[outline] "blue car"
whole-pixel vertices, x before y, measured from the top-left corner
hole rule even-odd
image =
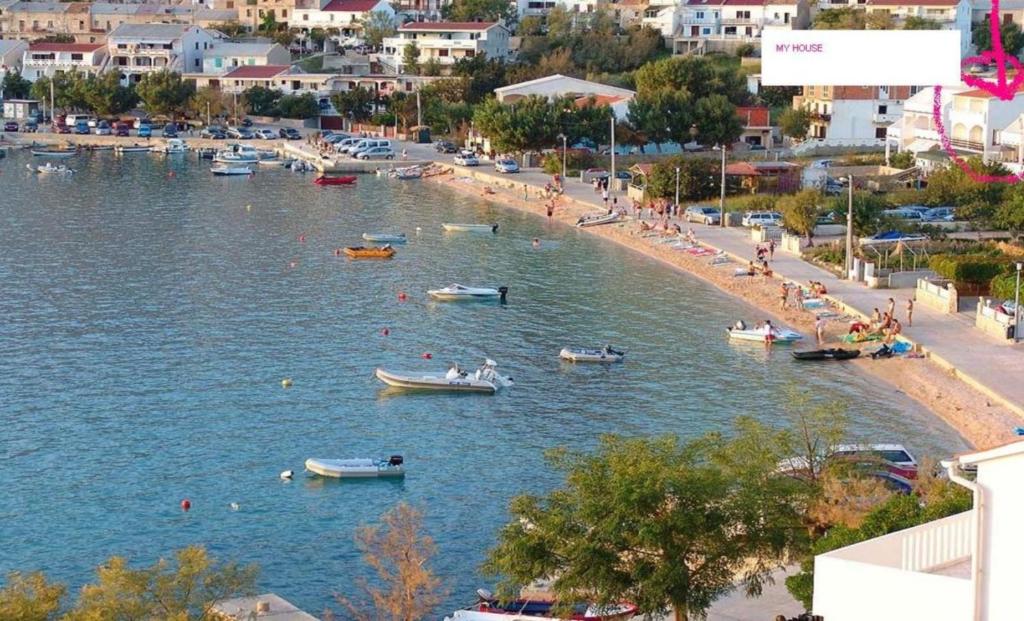
[[[75,125],[74,133],[80,135],[90,135],[91,131],[87,121],[83,120],[78,120]]]
[[[143,138],[150,138],[152,135],[152,129],[150,125],[140,125],[137,132],[138,137]]]
[[[174,138],[178,137],[178,132],[174,124],[168,124],[163,128],[162,133],[162,137],[167,138]]]

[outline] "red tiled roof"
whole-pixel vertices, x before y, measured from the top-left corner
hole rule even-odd
[[[44,42],[31,42],[29,45],[29,52],[66,52],[85,53],[92,52],[101,48],[106,47],[106,43],[66,43]]]
[[[737,107],[737,114],[746,127],[766,127],[770,125],[770,110],[766,107],[757,106],[753,107]]]
[[[332,12],[364,12],[372,10],[381,0],[332,0],[321,10]]]
[[[244,65],[236,68],[232,71],[224,76],[224,78],[243,78],[266,79],[275,77],[289,70],[290,66],[276,65]]]
[[[403,25],[398,29],[401,31],[413,30],[432,31],[483,31],[498,24],[496,22],[417,22]]]
[[[687,6],[713,6],[715,7],[723,5],[723,0],[687,0]]]
[[[975,89],[953,94],[954,97],[967,97],[983,99],[991,99],[997,96],[988,91],[983,89]],[[1024,84],[1018,86],[1015,96],[1024,93]]]

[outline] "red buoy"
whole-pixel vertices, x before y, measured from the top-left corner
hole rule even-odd
[[[432,354],[428,352],[426,353],[424,353],[420,356],[424,359],[432,359]]]
[[[189,511],[191,507],[191,502],[186,498],[181,501],[180,505],[183,511]]]
[[[399,301],[406,301],[407,297],[407,294],[403,292],[399,292],[398,297]]]
[[[305,242],[306,240],[306,236],[303,234],[298,237],[298,241],[301,242]]]
[[[341,256],[342,254],[342,249],[338,248],[334,250],[334,256]]]
[[[390,330],[386,327],[381,330],[381,335],[384,336],[389,336],[390,332]]]

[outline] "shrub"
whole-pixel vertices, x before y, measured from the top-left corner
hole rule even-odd
[[[990,295],[994,298],[1000,300],[1010,300],[1014,299],[1016,291],[1016,272],[1012,270],[995,276],[990,282]]]
[[[736,49],[736,56],[741,58],[748,57],[752,57],[756,55],[756,48],[752,44],[748,43],[740,44]]]
[[[967,283],[973,285],[982,285],[990,283],[992,279],[1006,270],[1009,262],[1006,258],[995,258],[988,255],[937,255],[932,257],[929,263],[930,267],[942,277],[958,283]]]
[[[571,149],[566,152],[566,165],[567,175],[571,176],[581,170],[595,167],[597,164],[597,157],[591,152],[578,149]],[[561,174],[562,168],[562,150],[556,150],[545,155],[543,159],[542,167],[545,172],[552,175],[557,174]]]
[[[914,164],[914,157],[912,153],[908,151],[892,154],[890,157],[890,164],[893,168],[904,169],[911,168]]]

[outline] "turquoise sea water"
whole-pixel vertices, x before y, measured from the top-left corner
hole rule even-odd
[[[90,578],[92,567],[116,553],[145,563],[188,543],[204,543],[215,555],[260,564],[260,585],[318,613],[365,572],[352,542],[353,530],[403,500],[422,507],[439,552],[435,567],[451,592],[445,611],[470,601],[482,580],[475,571],[505,516],[506,501],[521,490],[543,491],[558,482],[542,461],[543,449],[561,445],[589,447],[600,433],[695,435],[727,426],[742,413],[780,424],[787,386],[850,403],[856,438],[903,442],[919,455],[943,456],[963,443],[952,431],[907,398],[835,364],[796,365],[782,348],[769,355],[759,346],[729,344],[721,329],[736,318],[757,319],[754,310],[694,279],[582,233],[425,184],[361,177],[357,188],[321,188],[287,171],[262,170],[255,178],[215,178],[192,157],[82,155],[67,162],[80,171],[73,178],[43,177],[26,172],[27,154],[15,152],[0,162],[0,461],[7,495],[0,507],[0,571],[41,568],[76,587]],[[499,396],[391,395],[371,376],[374,368],[438,370],[451,360],[473,367],[488,355],[518,382]],[[290,483],[277,479],[283,469],[301,470],[305,458],[382,456],[404,454],[409,473],[404,482],[341,483],[298,476]],[[334,248],[358,243],[362,231],[405,230],[412,238],[391,262],[353,261],[333,255]],[[428,302],[425,290],[450,283],[510,286],[508,306]],[[628,363],[610,368],[565,365],[556,358],[561,346],[608,343],[630,350]],[[445,234],[442,221],[501,222],[498,235]],[[194,508],[183,514],[178,503],[187,496]]]

